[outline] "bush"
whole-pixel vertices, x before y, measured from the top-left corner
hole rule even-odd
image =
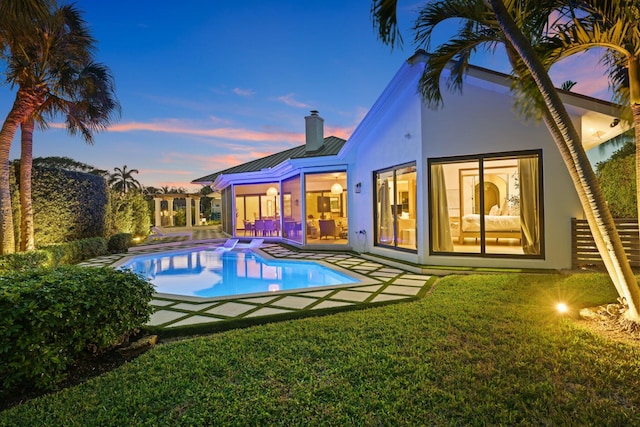
[[[26,271],[30,269],[45,267],[49,267],[53,265],[53,255],[47,251],[41,250],[34,251],[22,252],[5,255],[0,257],[0,272],[17,271]]]
[[[106,220],[106,235],[109,236],[120,233],[130,233],[135,236],[147,237],[151,225],[151,216],[148,204],[143,194],[138,191],[132,191],[122,194],[110,189]]]
[[[100,236],[95,238],[84,239],[66,243],[46,246],[41,249],[49,253],[51,261],[51,266],[75,264],[84,260],[107,254],[108,250],[107,241]]]
[[[610,159],[597,164],[597,174],[603,193],[613,217],[620,218],[636,218],[638,214],[636,202],[635,159],[635,144],[632,142],[625,145],[614,153]]]
[[[108,242],[108,249],[110,253],[117,253],[126,252],[132,244],[132,235],[129,233],[119,233],[112,236],[111,237]]]
[[[34,230],[35,240],[37,245],[53,244],[72,241],[105,235],[105,218],[108,199],[106,182],[102,177],[86,173],[63,170],[33,167],[33,190]]]
[[[112,348],[120,343],[149,320],[152,309],[150,303],[154,287],[149,282],[131,272],[119,271],[108,268],[88,268],[73,266],[66,266],[53,269],[41,269],[22,272],[11,272],[0,275],[0,337],[0,379],[4,393],[17,386],[52,389],[64,379],[67,367],[89,350],[94,352]]]
[[[25,271],[31,269],[51,267],[66,264],[74,264],[98,256],[104,255],[108,253],[107,244],[106,240],[102,238],[90,238],[62,244],[46,246],[34,251],[22,252],[0,256],[0,273],[11,271]]]

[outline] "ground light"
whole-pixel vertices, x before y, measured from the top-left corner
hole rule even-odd
[[[564,314],[568,312],[568,306],[564,303],[559,303],[556,305],[556,309],[560,314]]]

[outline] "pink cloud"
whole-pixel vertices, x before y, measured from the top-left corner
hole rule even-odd
[[[310,108],[310,105],[307,104],[296,100],[294,98],[295,93],[291,93],[291,94],[284,95],[277,98],[277,100],[289,106],[295,107],[298,108]]]
[[[113,125],[107,129],[111,132],[122,132],[141,131],[167,133],[208,137],[215,138],[248,141],[259,141],[280,142],[299,143],[303,142],[303,134],[279,130],[263,131],[257,131],[248,129],[227,127],[223,128],[203,129],[189,126],[185,123],[173,120],[168,121],[155,123],[135,122],[131,122]]]

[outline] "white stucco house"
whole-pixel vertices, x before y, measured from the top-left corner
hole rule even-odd
[[[559,269],[571,267],[571,218],[582,218],[583,214],[577,195],[557,148],[544,125],[525,121],[514,112],[508,76],[478,67],[471,67],[461,94],[443,91],[444,107],[438,110],[429,109],[422,101],[417,88],[425,63],[425,53],[418,52],[406,61],[348,140],[323,136],[323,120],[315,110],[306,118],[306,144],[194,180],[221,192],[223,229],[228,235],[262,237],[286,242],[299,247],[345,249],[428,266],[512,267],[523,268]],[[579,131],[587,150],[624,132],[617,119],[619,112],[613,104],[577,94],[562,91],[561,96]]]

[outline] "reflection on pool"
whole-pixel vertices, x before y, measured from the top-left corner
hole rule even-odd
[[[156,292],[161,293],[203,297],[218,297],[303,289],[327,286],[358,283],[358,279],[336,271],[314,262],[282,260],[267,260],[252,252],[238,252],[234,251],[216,252],[214,248],[206,248],[138,256],[134,257],[118,268],[123,269],[130,269],[147,278],[156,286]]]

